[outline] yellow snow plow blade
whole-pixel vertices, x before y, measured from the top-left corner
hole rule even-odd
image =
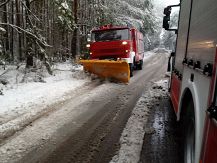
[[[123,61],[118,61],[100,60],[81,60],[79,61],[83,66],[84,70],[97,75],[102,78],[112,78],[125,83],[129,82],[130,78],[130,74],[129,65],[127,62]]]

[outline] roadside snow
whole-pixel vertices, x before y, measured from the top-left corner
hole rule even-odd
[[[67,94],[70,92],[90,81],[83,71],[81,66],[72,66],[72,64],[68,62],[60,64],[56,64],[54,67],[54,75],[50,76],[46,74],[46,70],[42,72],[38,73],[29,72],[24,74],[21,67],[20,72],[11,66],[8,72],[4,74],[5,79],[10,83],[5,86],[0,85],[0,89],[3,93],[3,95],[0,95],[0,140],[11,133],[18,130],[35,119],[39,116],[46,112],[50,105],[63,101],[71,97]],[[4,70],[0,70],[0,74],[2,74]]]
[[[145,125],[148,119],[149,113],[149,109],[154,106],[158,104],[157,102],[158,100],[167,96],[167,80],[160,80],[162,81],[155,82],[151,89],[144,93],[138,101],[133,111],[131,116],[128,121],[120,139],[120,144],[121,146],[119,152],[113,158],[110,162],[111,163],[135,163],[139,162],[140,156],[141,151],[143,143],[143,138],[146,132],[150,132],[149,129],[145,129]]]

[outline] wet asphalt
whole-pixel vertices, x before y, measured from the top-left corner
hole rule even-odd
[[[178,122],[176,122],[176,116],[172,108],[171,103],[169,99],[163,99],[160,103],[160,104],[161,105],[152,107],[148,121],[147,125],[145,126],[147,130],[146,135],[145,133],[144,140],[142,150],[140,158],[140,163],[182,163],[183,161],[181,145],[183,141],[180,132],[180,128]]]

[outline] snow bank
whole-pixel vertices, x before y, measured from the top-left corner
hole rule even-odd
[[[145,92],[138,101],[133,111],[131,116],[128,121],[120,139],[120,144],[121,146],[119,152],[113,158],[110,162],[111,163],[135,163],[139,162],[140,156],[141,151],[143,143],[143,138],[146,131],[149,132],[145,127],[146,121],[147,123],[150,108],[154,105],[158,105],[159,98],[160,99],[166,96],[167,96],[167,80],[162,80],[153,84],[152,88]]]

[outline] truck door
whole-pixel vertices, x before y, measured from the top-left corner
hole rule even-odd
[[[216,56],[214,68],[214,75],[212,79],[212,82],[210,92],[210,96],[211,100],[210,101],[211,105],[207,111],[206,124],[205,132],[204,136],[205,136],[204,146],[203,146],[204,148],[202,152],[202,158],[201,162],[206,163],[216,163],[217,161],[217,48],[216,50]]]

